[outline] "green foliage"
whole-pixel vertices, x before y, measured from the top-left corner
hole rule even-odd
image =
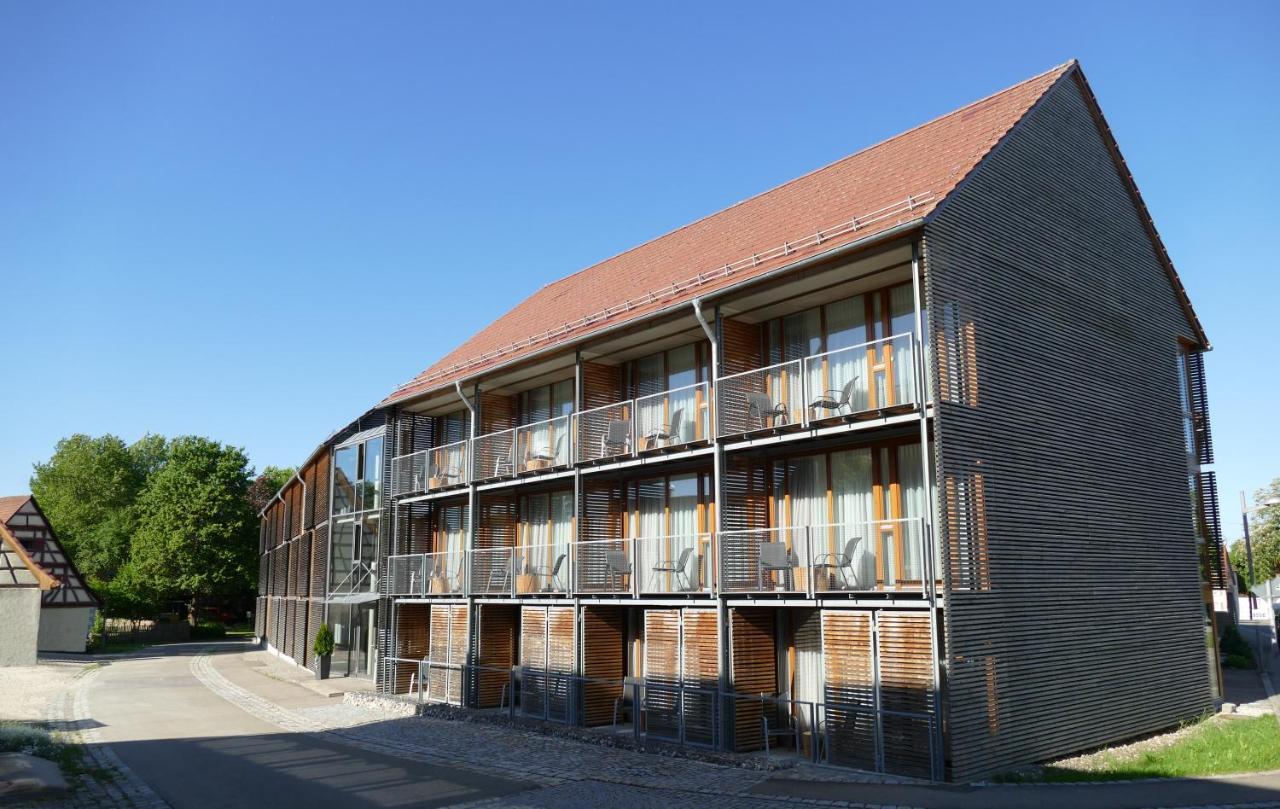
[[[248,460],[242,449],[227,446],[205,438],[191,436],[176,438],[169,444],[167,460],[148,480],[137,502],[138,527],[133,539],[130,563],[140,582],[156,591],[189,594],[195,602],[201,596],[239,593],[251,588],[256,578],[257,525],[247,497],[250,483]]]
[[[334,636],[331,627],[326,623],[320,626],[316,633],[313,645],[313,651],[316,656],[321,657],[326,657],[332,654],[334,647]]]
[[[152,618],[164,602],[164,592],[156,587],[154,583],[142,576],[132,562],[127,562],[120,569],[115,578],[109,581],[91,580],[94,590],[103,598],[103,608],[99,614],[105,613],[108,617],[138,620]]]
[[[225,628],[221,623],[214,621],[201,621],[192,629],[190,637],[194,640],[212,640],[225,638],[227,633]]]
[[[249,491],[250,504],[255,514],[261,512],[274,496],[297,471],[291,467],[283,467],[267,466],[251,485]]]
[[[130,447],[113,434],[98,437],[76,434],[57,442],[53,456],[47,463],[35,465],[30,483],[32,492],[79,568],[85,575],[98,580],[111,580],[129,555],[130,538],[135,526],[134,504],[151,470],[163,465],[167,445],[162,437],[148,435]]]
[[[1229,555],[1232,565],[1251,589],[1255,583],[1263,582],[1280,574],[1280,505],[1270,505],[1253,514],[1250,521],[1250,530],[1256,580],[1252,581],[1248,578],[1246,549],[1242,538],[1230,546]],[[1274,499],[1280,499],[1280,478],[1276,478],[1268,487],[1256,491],[1254,498],[1255,504]]]
[[[1224,665],[1228,668],[1246,669],[1254,667],[1254,653],[1247,641],[1242,636],[1234,623],[1228,623],[1221,635],[1218,648],[1224,657]]]

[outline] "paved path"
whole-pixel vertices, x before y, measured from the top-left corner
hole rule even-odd
[[[482,776],[470,771],[410,760],[339,744],[315,733],[286,732],[218,696],[193,675],[189,655],[168,655],[119,661],[104,668],[90,685],[88,699],[97,729],[97,740],[110,745],[120,760],[174,809],[261,806],[282,809],[339,805],[350,807],[421,807],[449,805],[513,792],[530,786],[514,780]],[[239,655],[224,655],[224,667],[232,676],[252,678],[265,696],[295,710],[326,705],[335,702],[288,683],[276,683],[248,669]]]

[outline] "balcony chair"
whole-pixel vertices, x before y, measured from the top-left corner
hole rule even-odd
[[[491,594],[497,592],[508,593],[511,588],[513,574],[518,575],[522,572],[522,560],[515,556],[509,556],[504,559],[491,561],[485,588],[485,592]]]
[[[815,559],[813,565],[815,572],[820,569],[833,571],[842,583],[842,590],[860,589],[864,587],[861,574],[866,553],[862,537],[853,537],[847,541],[842,552],[820,554]]]
[[[525,470],[529,469],[530,465],[535,463],[549,467],[561,465],[562,452],[566,438],[567,432],[561,431],[556,437],[553,445],[532,448],[527,452],[525,460]]]
[[[774,401],[768,393],[756,392],[748,394],[748,404],[747,415],[748,429],[762,429],[772,426],[789,423],[789,413],[786,405]],[[751,426],[753,418],[757,424],[756,428]],[[773,419],[773,425],[769,424],[769,419]]]
[[[842,410],[846,408],[852,414],[852,393],[859,376],[854,375],[839,391],[833,390],[828,390],[809,404],[810,410],[834,411],[827,415],[840,415]]]
[[[683,408],[676,408],[672,412],[669,424],[657,426],[646,435],[646,441],[649,449],[656,448],[661,441],[663,445],[669,446],[672,440],[680,440],[683,417]]]
[[[430,486],[431,481],[440,480],[437,488],[451,485],[461,482],[461,472],[457,467],[445,465],[438,465],[430,468],[428,475],[428,488]]]
[[[688,592],[694,589],[691,579],[687,571],[688,562],[693,553],[693,547],[687,547],[682,549],[677,559],[660,561],[653,565],[652,570],[655,574],[669,573],[675,575],[677,586],[681,592]]]
[[[783,542],[762,542],[759,547],[759,579],[762,589],[773,573],[784,573],[781,577],[784,589],[788,590],[792,589],[793,573],[793,568],[798,565],[798,560]]]
[[[506,453],[497,455],[494,464],[494,477],[501,477],[515,474],[515,441],[513,440]]]
[[[567,591],[567,586],[560,580],[559,575],[566,558],[566,554],[560,553],[550,568],[542,567],[530,567],[529,572],[546,581],[542,587],[542,592],[562,592]],[[558,583],[561,587],[555,587]]]
[[[600,458],[623,454],[631,454],[631,422],[627,419],[610,421],[607,426],[607,430],[601,437]]]
[[[622,577],[631,575],[631,566],[626,551],[606,551],[605,556],[607,582],[610,590],[616,589],[614,583],[621,584]]]

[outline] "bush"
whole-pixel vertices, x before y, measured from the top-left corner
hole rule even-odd
[[[190,636],[192,640],[202,640],[221,639],[226,637],[226,629],[221,623],[204,621],[197,624],[192,629]]]
[[[63,746],[53,740],[47,732],[38,728],[14,722],[0,723],[0,753],[20,753],[50,760],[57,760]]]
[[[1254,667],[1254,654],[1252,649],[1240,633],[1237,626],[1233,623],[1229,623],[1225,628],[1220,639],[1219,649],[1223,657],[1224,665],[1228,668],[1248,669]]]
[[[313,646],[313,651],[316,656],[321,657],[327,657],[332,654],[334,646],[334,636],[331,627],[326,623],[321,625],[316,634]]]

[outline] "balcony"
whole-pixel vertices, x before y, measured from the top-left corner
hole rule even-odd
[[[913,334],[903,333],[886,338],[723,377],[717,381],[717,437],[749,435],[761,431],[810,426],[825,422],[876,416],[913,409],[919,402]]]
[[[719,588],[723,593],[770,593],[811,596],[836,592],[918,591],[922,589],[924,552],[922,520],[915,518],[812,526],[766,528],[723,532],[718,538]]]
[[[465,440],[438,447],[392,458],[392,497],[414,496],[465,484],[471,481],[470,452],[470,442]]]
[[[572,415],[563,416],[482,436],[475,439],[473,477],[477,480],[499,479],[569,466],[573,458]]]
[[[581,463],[597,462],[636,456],[646,452],[679,447],[711,439],[711,388],[709,382],[703,382],[587,410],[576,414],[576,462]]]
[[[387,561],[387,595],[401,597],[420,597],[428,595],[465,595],[467,591],[465,553],[461,550],[390,556]]]
[[[535,594],[562,595],[569,593],[568,543],[550,543],[488,549],[478,549],[471,552],[471,595],[513,596]]]
[[[574,542],[574,589],[577,594],[621,595],[712,594],[714,587],[714,544],[711,534],[687,534],[667,536]]]

